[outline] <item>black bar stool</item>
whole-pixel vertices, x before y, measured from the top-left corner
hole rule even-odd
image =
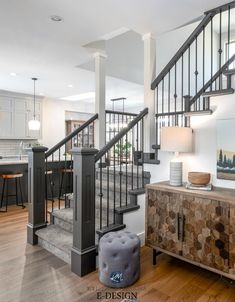
[[[12,197],[12,196],[16,197],[16,205],[18,206],[22,206],[20,207],[25,208],[24,204],[23,203],[23,197],[21,183],[21,179],[23,176],[23,174],[21,173],[10,174],[6,173],[7,174],[2,174],[0,175],[0,179],[3,179],[3,183],[1,199],[1,204],[0,208],[4,207],[3,206],[4,198],[5,196],[5,210],[0,210],[0,212],[7,212],[8,202],[8,197]],[[15,182],[15,194],[9,194],[8,189],[8,183],[10,180],[14,180]],[[21,204],[19,204],[18,195],[18,186],[19,184],[19,188],[21,200]],[[5,191],[5,186],[6,188],[6,194]]]

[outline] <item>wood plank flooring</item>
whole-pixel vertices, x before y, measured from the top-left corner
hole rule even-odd
[[[227,279],[215,274],[175,259],[163,254],[158,257],[158,262],[156,266],[152,266],[152,250],[146,247],[142,248],[141,255],[141,277],[138,282],[129,288],[122,290],[115,290],[104,287],[99,281],[97,272],[92,273],[82,279],[71,272],[69,266],[62,261],[46,251],[37,246],[31,246],[26,243],[26,235],[27,209],[23,210],[15,206],[10,206],[8,213],[0,213],[0,302],[70,302],[117,301],[122,301],[125,296],[127,297],[132,293],[137,294],[139,302],[177,302],[181,301],[194,302],[235,302],[235,283]]]

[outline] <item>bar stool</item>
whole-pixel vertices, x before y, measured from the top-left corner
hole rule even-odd
[[[22,206],[20,207],[25,208],[24,204],[23,203],[23,197],[21,185],[21,181],[20,181],[23,176],[23,174],[21,173],[9,174],[11,173],[5,173],[7,174],[2,174],[0,175],[0,179],[3,179],[3,183],[1,199],[1,204],[0,208],[4,207],[3,206],[4,197],[6,197],[5,202],[5,210],[0,210],[0,212],[7,212],[8,202],[8,197],[12,197],[12,196],[16,197],[16,205],[18,206]],[[9,194],[8,189],[8,184],[9,180],[14,180],[15,182],[15,194]],[[19,204],[18,195],[18,186],[19,184],[19,188],[21,200],[21,204]],[[5,186],[6,188],[6,195],[5,192]]]
[[[63,189],[64,177],[65,176],[68,174],[70,177],[71,178],[72,178],[73,168],[64,168],[60,170],[62,175],[60,184],[59,197],[59,209],[60,207],[60,202],[62,194]],[[65,208],[66,206],[67,198],[66,193],[67,193],[65,190]],[[71,182],[72,184],[72,181]],[[67,185],[67,182],[66,183]]]

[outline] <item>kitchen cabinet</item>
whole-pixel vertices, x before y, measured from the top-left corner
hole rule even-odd
[[[0,96],[0,139],[39,139],[41,136],[41,131],[30,131],[28,128],[28,121],[33,118],[33,102],[32,98],[26,95],[23,95],[11,93],[7,93]],[[42,104],[40,98],[36,102],[35,110],[36,114],[36,118],[40,121],[42,126]]]
[[[166,181],[162,183],[147,185],[146,204],[146,244],[155,249],[186,261],[218,273],[230,278],[235,279],[235,190],[220,188],[215,188],[210,192],[188,190],[183,187],[172,187]]]
[[[5,138],[12,136],[13,132],[13,124],[12,126],[13,118],[12,107],[12,103],[11,99],[5,98],[4,98],[0,96],[0,137]]]

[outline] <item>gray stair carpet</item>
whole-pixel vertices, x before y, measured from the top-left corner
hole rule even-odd
[[[72,231],[73,233],[73,197],[70,201],[71,208],[60,209],[55,209],[51,214],[52,219],[51,223],[54,223],[44,228],[39,230],[35,233],[38,237],[38,243],[39,245],[67,263],[71,265],[71,252],[73,239]],[[135,187],[138,182],[137,179],[136,167],[133,172],[128,166],[128,171],[123,171],[121,180],[118,167],[115,172],[115,187],[114,184],[114,171],[111,167],[109,170],[109,186],[107,186],[107,169],[102,170],[103,175],[102,190],[103,195],[102,200],[102,228],[107,227],[107,213],[109,213],[109,225],[112,226],[114,222],[114,187],[116,192],[115,197],[115,208],[120,207],[120,197],[122,206],[126,206],[126,196],[129,205],[130,197],[126,189],[126,182],[128,187],[128,191],[131,190],[131,175],[135,176],[133,182]],[[95,207],[96,215],[95,224],[96,230],[100,230],[100,198],[98,195],[100,192],[100,186],[99,173],[96,177],[96,198]],[[149,183],[150,173],[144,171],[144,184]],[[120,179],[122,184],[122,190],[120,196]],[[109,194],[109,212],[108,209],[107,198]],[[96,233],[96,244],[98,244],[98,236]]]
[[[42,247],[64,261],[69,264],[71,263],[71,251],[73,238],[72,237],[72,233],[66,231],[57,225],[50,225],[47,227],[36,231],[36,235],[38,236],[38,245]]]
[[[52,213],[53,219],[53,223],[56,225],[58,225],[63,229],[67,231],[72,233],[73,231],[73,209],[71,208],[67,208],[59,210],[54,210]]]

